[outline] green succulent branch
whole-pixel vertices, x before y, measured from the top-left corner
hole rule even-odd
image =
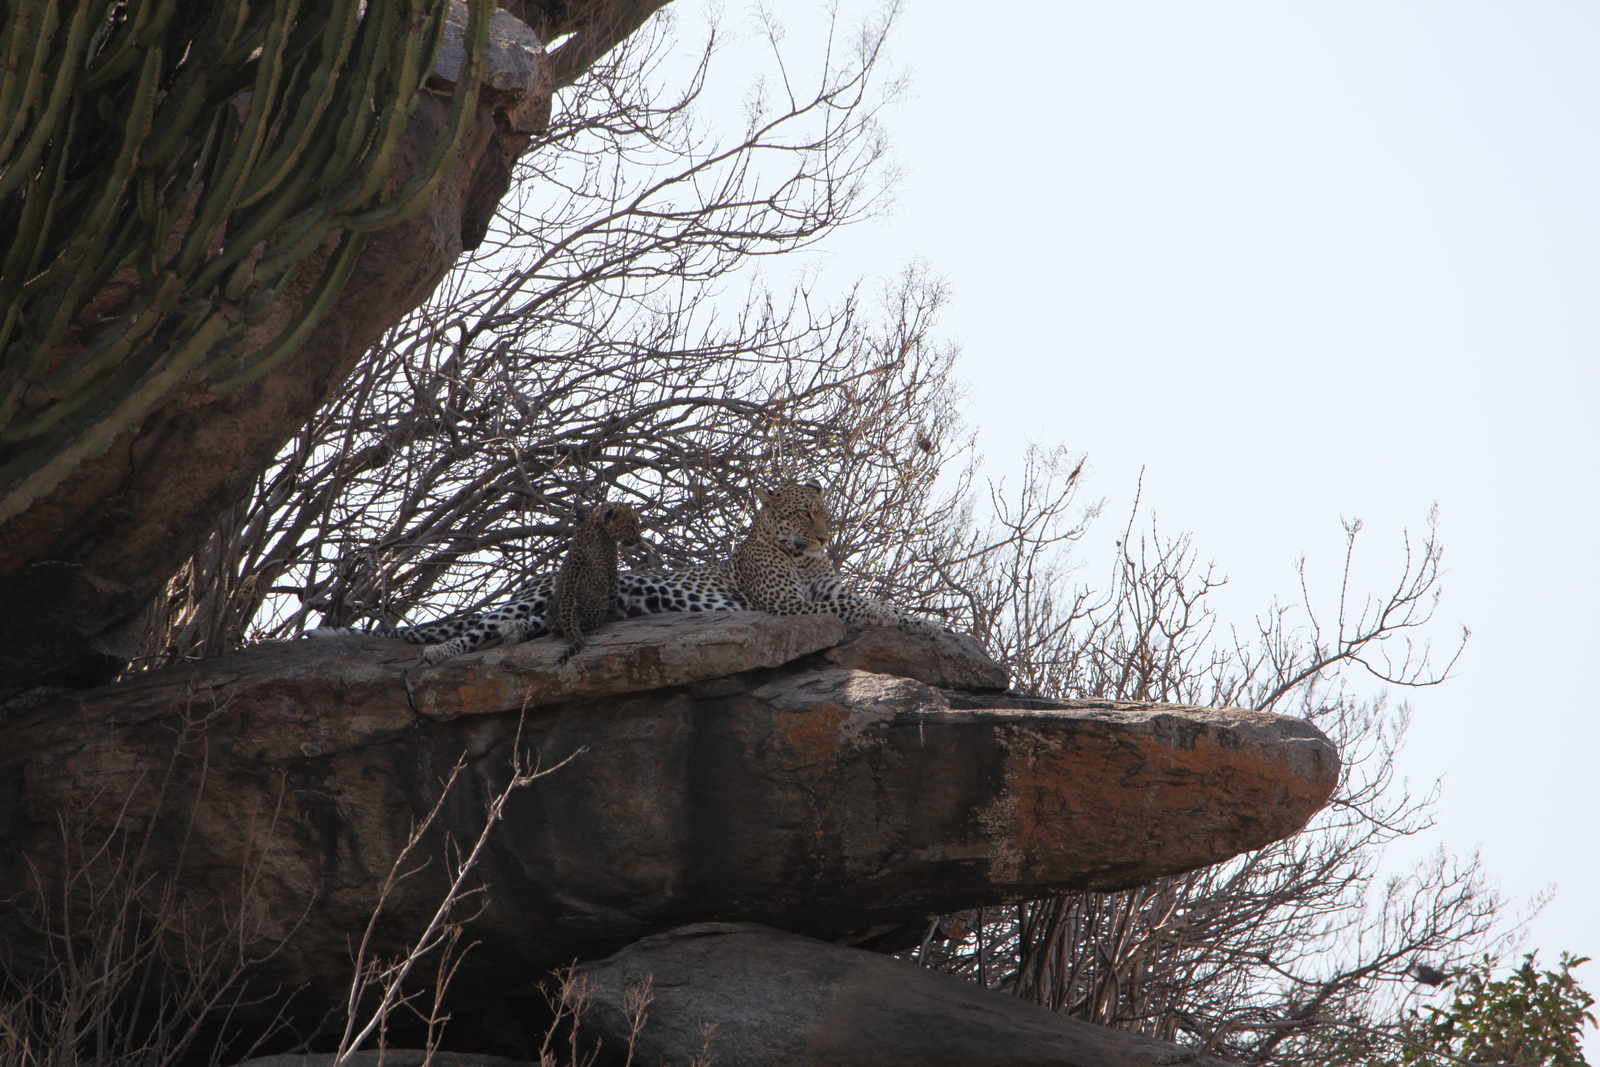
[[[189,381],[221,394],[255,380],[292,355],[333,303],[369,233],[403,221],[422,207],[453,164],[473,119],[493,0],[467,0],[466,62],[454,88],[450,114],[423,171],[384,195],[395,156],[443,40],[451,0],[0,0],[0,407],[0,524],[23,511],[144,416],[167,390]],[[248,333],[265,322],[313,253],[339,239],[293,319],[264,344],[246,346]]]

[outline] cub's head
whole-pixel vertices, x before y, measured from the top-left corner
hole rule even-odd
[[[774,494],[757,487],[754,493],[762,506],[755,519],[754,532],[770,538],[782,549],[791,555],[819,558],[823,555],[830,536],[831,515],[824,501],[821,486],[814,482],[784,484]]]
[[[641,540],[641,528],[637,513],[626,504],[602,504],[582,519],[583,523],[597,525],[618,543],[627,546],[638,545]]]

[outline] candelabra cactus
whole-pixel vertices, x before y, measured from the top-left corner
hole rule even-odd
[[[254,380],[293,353],[329,308],[349,275],[368,233],[401,222],[422,207],[454,162],[473,117],[493,2],[468,0],[465,63],[453,90],[448,123],[435,141],[427,165],[397,188],[387,180],[408,119],[423,93],[445,30],[451,0],[328,0],[0,0],[0,426],[0,525],[19,513],[132,426],[167,392],[184,383],[222,394]],[[273,315],[291,286],[301,298],[290,316]]]

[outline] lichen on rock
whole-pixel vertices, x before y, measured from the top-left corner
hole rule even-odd
[[[514,794],[478,871],[489,897],[466,933],[483,947],[467,957],[453,991],[475,1000],[506,995],[500,975],[602,958],[646,936],[697,922],[754,922],[822,941],[890,951],[914,943],[931,915],[1079,890],[1119,889],[1223,860],[1294,833],[1328,798],[1341,766],[1334,747],[1307,721],[1255,711],[1099,701],[1041,701],[1003,692],[1004,671],[968,639],[849,631],[833,616],[782,617],[746,612],[657,616],[612,624],[557,673],[561,641],[536,640],[424,666],[414,645],[368,635],[267,645],[61,698],[0,722],[0,849],[49,873],[58,816],[77,796],[107,799],[84,809],[91,833],[147,827],[151,855],[191,884],[225,891],[247,850],[262,857],[255,890],[286,941],[268,966],[273,979],[330,999],[347,981],[349,931],[362,928],[391,864],[458,758],[467,768],[429,846],[442,861],[444,836],[472,841],[482,827],[484,800],[506,784],[516,744],[547,765],[577,754],[569,764]],[[408,917],[428,914],[441,893],[441,861],[396,888],[377,951],[394,951]],[[0,900],[27,889],[20,861],[0,870]],[[180,742],[205,751],[204,765],[172,759]]]

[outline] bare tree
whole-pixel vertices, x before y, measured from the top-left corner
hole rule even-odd
[[[716,53],[713,32],[681,91],[657,88],[673,25],[655,22],[572,87],[544,142],[525,158],[511,212],[431,302],[394,330],[190,562],[149,619],[146,664],[217,653],[254,637],[291,637],[315,622],[417,621],[492,604],[553,563],[580,505],[602,497],[634,501],[656,533],[642,550],[652,564],[682,565],[722,556],[740,530],[749,486],[796,477],[819,477],[833,494],[839,529],[829,550],[866,594],[888,598],[979,636],[1029,694],[1240,706],[1306,716],[1339,743],[1347,769],[1334,801],[1304,834],[1226,864],[1119,894],[1082,894],[939,918],[916,955],[924,962],[1086,1019],[1221,1051],[1250,1063],[1289,1063],[1304,1035],[1338,1013],[1359,1013],[1404,990],[1419,955],[1444,967],[1490,942],[1502,906],[1476,864],[1440,857],[1402,880],[1379,879],[1383,846],[1427,827],[1433,794],[1410,794],[1393,777],[1409,714],[1368,683],[1412,688],[1443,681],[1454,658],[1436,664],[1423,635],[1438,598],[1441,550],[1431,522],[1388,592],[1363,601],[1347,580],[1360,524],[1347,527],[1346,582],[1326,615],[1302,576],[1300,600],[1273,606],[1249,629],[1220,627],[1209,603],[1221,579],[1198,562],[1190,539],[1126,528],[1108,584],[1086,584],[1073,549],[1100,511],[1079,501],[1082,457],[1036,449],[1019,486],[976,493],[974,440],[960,420],[954,349],[934,332],[945,289],[917,266],[875,295],[864,285],[830,301],[811,277],[778,294],[748,264],[805,248],[880,204],[887,177],[877,113],[899,88],[880,76],[888,14],[828,53],[808,85],[787,66],[777,90],[752,95],[741,134],[722,142],[699,126],[694,107]]]
[[[1228,863],[1120,893],[1086,893],[939,918],[932,924],[915,958],[1086,1020],[1198,1045],[1249,1063],[1294,1063],[1305,1035],[1338,1015],[1367,1017],[1414,988],[1416,959],[1459,963],[1493,942],[1504,902],[1487,887],[1476,856],[1460,862],[1441,853],[1405,877],[1379,878],[1384,846],[1429,827],[1436,791],[1415,795],[1394,780],[1394,760],[1409,721],[1408,708],[1357,690],[1361,674],[1401,688],[1443,682],[1461,647],[1437,664],[1419,631],[1431,621],[1438,600],[1441,551],[1432,514],[1420,545],[1406,538],[1401,573],[1387,594],[1357,599],[1349,579],[1361,526],[1349,522],[1339,600],[1325,617],[1300,566],[1301,603],[1275,604],[1248,631],[1220,631],[1206,597],[1222,583],[1212,569],[1199,567],[1189,538],[1136,533],[1132,519],[1119,544],[1112,581],[1102,593],[1073,582],[1060,546],[1081,534],[1083,518],[1066,510],[1082,465],[1059,453],[1035,454],[1017,500],[994,499],[999,534],[951,534],[958,551],[937,568],[938,584],[965,602],[967,619],[1011,665],[1020,688],[1037,695],[1240,706],[1300,715],[1322,728],[1339,746],[1346,768],[1332,802],[1303,833]]]
[[[0,1067],[57,1067],[73,1063],[103,1067],[170,1067],[241,1062],[266,1045],[290,1040],[297,1030],[292,991],[270,984],[261,968],[293,935],[299,924],[271,914],[258,889],[268,867],[259,841],[270,838],[290,786],[283,782],[272,810],[251,813],[261,836],[247,830],[236,877],[201,886],[160,865],[150,841],[170,818],[195,818],[199,809],[190,791],[208,775],[206,724],[218,709],[182,721],[164,773],[133,775],[126,794],[80,796],[56,815],[60,836],[51,876],[35,870],[35,889],[18,897],[30,936],[6,942],[0,956]],[[339,1031],[335,1060],[343,1065],[364,1045],[383,1049],[393,1027],[435,1050],[451,1017],[446,1006],[450,983],[470,944],[461,943],[462,928],[480,913],[490,890],[476,869],[513,792],[583,756],[582,747],[547,767],[523,746],[520,730],[508,748],[509,777],[485,799],[482,828],[465,844],[440,831],[440,817],[464,776],[465,754],[433,789],[436,797],[396,855],[353,954],[349,996],[323,1019]],[[590,1001],[579,977],[568,970],[548,989],[554,1020],[545,1035],[541,1065],[592,1063],[595,1038],[580,1052],[576,1023]],[[391,957],[380,954],[380,925],[393,924],[392,905],[397,886],[438,864],[444,865],[440,896],[418,928]],[[646,1019],[648,984],[627,990],[627,1013],[633,1025],[630,1052]]]
[[[538,758],[523,751],[520,729],[510,748],[511,776],[486,803],[483,828],[465,852],[448,834],[442,842],[448,885],[422,931],[391,959],[378,956],[373,948],[376,933],[395,887],[428,867],[429,836],[468,761],[460,757],[440,787],[435,804],[413,828],[406,844],[395,857],[355,952],[353,972],[334,1067],[342,1067],[365,1043],[376,1041],[381,1049],[393,1014],[404,1007],[424,1025],[426,1048],[434,1050],[449,1018],[444,1006],[445,995],[468,946],[459,945],[463,927],[483,911],[488,889],[475,875],[476,868],[512,793],[540,778],[556,772],[585,752],[582,747],[547,769],[540,766]],[[407,981],[429,961],[432,965],[432,980],[420,988]]]
[[[795,75],[779,92],[751,97],[742,134],[724,145],[698,129],[693,108],[717,39],[710,35],[688,87],[670,96],[651,77],[672,39],[670,19],[646,27],[573,89],[544,144],[529,153],[509,212],[474,259],[453,275],[435,300],[398,326],[195,555],[153,611],[145,641],[146,664],[225,650],[248,638],[292,636],[318,617],[338,625],[366,615],[388,622],[472,608],[504,596],[528,574],[549,568],[580,504],[601,496],[635,500],[661,536],[646,552],[669,564],[706,560],[726,550],[751,483],[798,475],[828,479],[845,499],[895,507],[927,495],[954,425],[953,350],[932,344],[928,332],[945,294],[937,281],[913,268],[877,302],[859,289],[827,305],[806,282],[781,297],[741,270],[755,257],[805,248],[826,232],[874,210],[884,194],[883,144],[876,113],[898,88],[876,85],[889,11],[843,46],[833,44],[806,92]],[[867,541],[876,531],[846,508],[846,527]],[[723,299],[723,283],[745,289],[742,302]]]
[[[30,936],[9,941],[0,955],[0,1067],[32,1067],[78,1063],[123,1067],[171,1067],[183,1063],[219,1064],[228,1053],[247,1055],[283,1028],[282,1001],[262,1009],[266,994],[248,984],[255,967],[281,947],[285,924],[268,915],[257,890],[264,866],[255,827],[269,835],[280,810],[253,812],[232,889],[211,893],[186,884],[155,862],[151,842],[162,816],[183,817],[184,778],[206,775],[205,716],[195,715],[181,723],[169,762],[161,775],[136,774],[126,796],[99,794],[77,797],[55,815],[60,836],[50,877],[32,867],[36,889],[17,900]],[[250,1036],[218,1039],[240,1015],[251,1018]],[[128,814],[136,795],[153,794],[156,802],[145,815]]]

